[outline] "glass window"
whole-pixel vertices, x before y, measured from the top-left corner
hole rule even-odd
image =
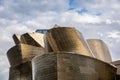
[[[36,32],[44,34],[45,34],[49,31],[46,29],[39,29],[37,30],[36,31]]]

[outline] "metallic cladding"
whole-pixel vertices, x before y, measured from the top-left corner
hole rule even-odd
[[[34,80],[48,80],[46,79],[53,80],[113,80],[115,79],[116,69],[115,67],[109,64],[104,62],[97,59],[82,55],[79,55],[75,53],[59,52],[59,53],[55,54],[57,53],[52,53],[44,54],[40,56],[35,57],[32,62],[34,71],[33,74],[34,72]]]
[[[112,61],[109,50],[107,46],[102,40],[98,39],[88,39],[87,41],[89,45],[89,46],[93,53],[95,57],[96,58],[103,61],[108,62],[112,62]]]
[[[67,52],[75,52],[79,54],[93,57],[93,56],[90,50],[89,50],[87,45],[83,38],[81,33],[77,33],[79,32],[74,28],[68,27],[56,27],[58,28],[54,28],[50,29],[46,35],[48,41],[50,45],[54,52],[66,51]]]

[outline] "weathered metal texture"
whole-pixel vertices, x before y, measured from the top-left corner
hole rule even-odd
[[[32,70],[33,74],[33,80],[49,80],[47,79],[52,80],[57,80],[57,59],[56,55],[52,54],[53,55],[47,54],[44,55],[36,57],[34,58],[36,59],[32,58],[35,60],[32,60],[33,64],[32,62],[32,67],[33,69],[32,68],[33,72]]]
[[[52,53],[46,54],[39,56],[35,57],[32,62],[33,67],[34,79],[35,80],[49,80],[47,79],[52,80],[114,80],[116,72],[116,68],[109,64],[94,58],[92,58],[88,56],[81,55],[74,53],[66,53],[68,52],[64,53],[63,52],[59,54]]]
[[[32,32],[34,33],[26,33],[22,35],[21,36],[21,41],[22,43],[34,46],[40,47],[44,47],[45,46],[44,43],[44,38],[43,40],[44,34],[39,34],[41,33]]]
[[[11,67],[10,66],[9,76],[9,80],[32,80],[32,73],[31,62],[25,62],[27,63],[23,63],[17,66]]]
[[[13,35],[13,39],[15,43],[16,44],[22,43],[21,42],[21,35],[17,34],[15,34]]]
[[[20,64],[24,62],[31,61],[32,58],[37,55],[44,54],[45,53],[44,48],[40,47],[37,47],[25,44],[21,44],[17,45],[11,48],[7,53],[8,58],[11,66],[19,65]]]
[[[109,50],[108,50],[107,46],[102,40],[98,39],[88,39],[87,41],[89,45],[89,46],[93,53],[96,58],[103,61],[107,62],[111,62],[112,61]]]
[[[54,52],[61,52],[59,51],[67,52],[75,52],[79,54],[93,57],[93,56],[86,43],[82,36],[83,35],[74,28],[68,27],[56,27],[58,28],[54,28],[50,29],[46,35],[48,41]]]
[[[45,47],[44,42],[44,37],[43,39],[44,35],[44,34],[39,33],[35,32],[31,33],[26,33],[21,35],[17,34],[15,34],[13,35],[13,39],[16,45],[17,44],[23,43],[26,44],[40,47]]]
[[[117,67],[117,74],[120,75],[120,60],[117,61],[115,61],[111,63]]]
[[[46,37],[46,34],[44,37],[45,49],[45,51],[46,53],[51,52],[53,52],[53,50],[50,45]]]
[[[120,75],[116,75],[116,76],[115,80],[120,80]]]
[[[117,68],[116,80],[120,80],[120,60],[116,61],[115,61],[110,64],[112,64],[116,66]]]

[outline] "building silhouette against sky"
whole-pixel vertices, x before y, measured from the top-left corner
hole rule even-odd
[[[40,29],[36,30],[36,32],[29,33],[25,33],[20,35],[18,34],[14,34],[13,37],[15,44],[12,48],[8,50],[7,54],[9,62],[11,66],[9,72],[9,80],[119,80],[120,78],[119,77],[120,73],[119,69],[120,61],[114,62],[113,63],[109,51],[106,45],[102,40],[96,39],[84,39],[84,38],[80,32],[73,27],[64,27],[56,26],[51,29]]]

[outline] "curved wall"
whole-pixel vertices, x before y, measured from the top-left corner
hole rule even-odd
[[[32,62],[33,71],[34,75],[34,80],[48,80],[46,79],[53,80],[114,80],[116,72],[116,68],[109,64],[101,61],[97,59],[92,58],[87,56],[81,55],[79,55],[75,53],[59,53],[61,54],[49,53],[51,54],[46,54],[39,56],[35,57]]]
[[[88,39],[87,41],[89,45],[89,46],[93,53],[96,58],[106,62],[112,62],[112,61],[109,50],[107,47],[107,46],[102,40],[98,39]]]
[[[115,61],[111,63],[117,67],[116,80],[120,80],[120,60],[117,61]]]
[[[25,62],[27,63],[23,63],[17,66],[11,67],[10,66],[9,76],[9,80],[32,80],[32,73],[31,62]]]
[[[56,27],[58,28],[54,28],[50,29],[46,35],[48,41],[50,45],[54,52],[59,52],[63,51],[68,52],[75,52],[79,54],[93,57],[93,56],[89,49],[88,48],[87,44],[86,43],[83,38],[81,33],[77,33],[79,32],[74,28],[68,27]]]
[[[42,34],[34,32],[35,33],[26,33],[21,35],[21,43],[27,44],[30,45],[38,47],[43,47],[43,49],[45,45],[44,44],[44,39],[43,41],[44,34]]]
[[[44,54],[45,53],[44,48],[38,47],[33,46],[25,44],[21,44],[17,45],[8,50],[7,55],[11,66],[13,66],[21,64],[23,62],[31,61],[33,57],[34,57],[39,54]]]

